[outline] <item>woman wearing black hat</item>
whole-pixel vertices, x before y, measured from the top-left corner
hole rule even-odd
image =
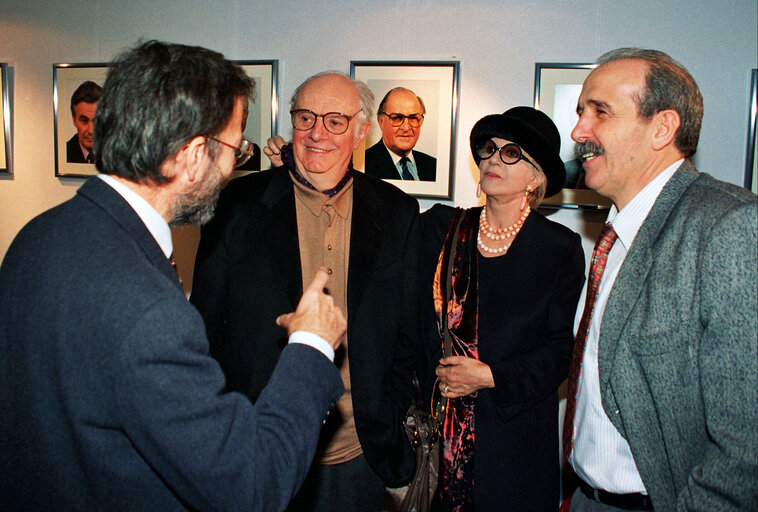
[[[559,502],[558,387],[567,376],[573,342],[572,324],[584,279],[584,258],[579,235],[533,211],[543,197],[558,193],[565,183],[565,169],[559,156],[560,136],[549,116],[529,107],[515,107],[502,114],[485,116],[474,125],[470,138],[471,151],[480,171],[479,189],[486,195],[485,206],[463,210],[437,204],[422,216],[421,275],[428,293],[422,304],[424,339],[437,378],[433,400],[447,406],[442,416],[440,477],[434,509],[449,511],[555,510]],[[443,324],[445,317],[452,340],[452,357],[442,358]],[[453,281],[448,301],[444,300],[449,280]],[[452,254],[451,279],[446,276]],[[457,236],[452,233],[462,217]]]

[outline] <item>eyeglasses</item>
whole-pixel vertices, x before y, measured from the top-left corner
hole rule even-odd
[[[306,109],[294,109],[290,111],[293,127],[298,130],[303,131],[309,130],[313,128],[318,118],[321,117],[326,130],[333,134],[338,135],[342,134],[346,132],[351,121],[361,110],[350,116],[337,112],[330,112],[323,114],[318,114]]]
[[[509,165],[515,164],[520,160],[524,160],[536,168],[537,168],[536,164],[526,157],[523,153],[521,147],[514,143],[507,143],[498,148],[494,141],[490,140],[487,140],[478,145],[475,149],[476,154],[482,159],[485,160],[490,158],[497,152],[499,152],[499,156],[502,162]]]
[[[206,138],[217,142],[234,150],[234,156],[235,160],[234,164],[234,168],[238,168],[248,161],[250,157],[254,155],[254,147],[253,143],[246,139],[242,139],[239,147],[227,143],[211,136],[206,136]]]
[[[416,114],[406,115],[398,113],[393,113],[389,114],[382,112],[379,114],[387,117],[391,125],[395,127],[401,126],[406,118],[411,127],[416,128],[420,126],[423,122],[424,118],[424,114]]]

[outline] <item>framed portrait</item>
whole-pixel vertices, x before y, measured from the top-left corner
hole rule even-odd
[[[94,114],[108,70],[108,64],[104,63],[81,64],[59,63],[53,65],[54,130],[55,142],[55,176],[60,177],[87,177],[98,174],[92,159],[92,149],[94,130]]]
[[[744,180],[744,187],[758,195],[758,69],[752,69],[751,74],[750,97],[749,105],[747,146],[746,151],[746,162]]]
[[[361,146],[354,152],[353,161],[355,169],[391,182],[407,193],[419,198],[452,199],[454,168],[453,170],[459,90],[459,61],[432,61],[428,62],[410,61],[350,61],[350,76],[364,82],[375,95],[375,117],[371,121],[370,131]],[[385,112],[380,112],[379,108],[383,103]]]
[[[247,112],[243,112],[243,136],[254,144],[255,153],[242,167],[234,170],[233,176],[236,177],[260,170],[266,161],[263,156],[261,150],[272,135],[277,133],[276,128],[278,108],[277,89],[278,60],[243,60],[245,61],[234,61],[241,66],[245,72],[254,82],[254,96],[248,103]]]
[[[6,63],[0,63],[0,128],[2,128],[0,135],[0,176],[12,174],[11,141],[11,115],[9,95],[9,88],[8,67]]]
[[[540,206],[547,208],[568,208],[598,210],[608,209],[611,204],[610,200],[587,188],[584,182],[581,163],[574,155],[574,144],[570,135],[578,120],[576,108],[584,80],[594,68],[595,64],[565,63],[535,63],[534,107],[548,115],[555,122],[561,137],[561,157],[566,167],[567,179],[565,188],[557,194],[544,200]]]

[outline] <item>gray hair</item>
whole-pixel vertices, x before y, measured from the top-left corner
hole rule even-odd
[[[665,110],[673,110],[678,113],[681,123],[674,140],[677,149],[687,157],[693,156],[697,149],[703,114],[703,100],[698,86],[688,71],[680,64],[665,53],[657,50],[634,48],[620,48],[608,52],[599,57],[596,62],[599,66],[622,59],[641,59],[649,65],[645,81],[645,89],[634,99],[638,105],[639,116],[648,121],[658,112]]]
[[[409,92],[415,96],[419,103],[422,109],[422,114],[426,115],[426,110],[425,105],[422,99],[414,92],[404,87],[396,87],[388,91],[380,103],[377,110],[377,115],[385,113],[385,107],[389,97],[393,92],[400,91],[405,91]]]
[[[326,76],[339,76],[348,80],[356,89],[359,94],[360,110],[357,117],[362,121],[356,125],[356,135],[364,124],[368,124],[373,116],[374,94],[364,82],[355,79],[344,73],[337,71],[330,70],[315,74],[308,78],[296,88],[290,100],[291,109],[295,107],[298,101],[301,92],[305,86],[315,79]]]

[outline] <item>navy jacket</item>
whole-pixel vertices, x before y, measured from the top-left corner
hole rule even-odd
[[[0,484],[0,502],[5,510],[282,510],[303,481],[316,446],[322,420],[343,389],[337,368],[318,351],[303,345],[288,345],[255,407],[243,395],[223,392],[225,384],[221,369],[209,355],[202,318],[184,296],[171,266],[138,216],[112,188],[98,178],[90,178],[73,199],[39,216],[23,229],[10,247],[0,270]]]

